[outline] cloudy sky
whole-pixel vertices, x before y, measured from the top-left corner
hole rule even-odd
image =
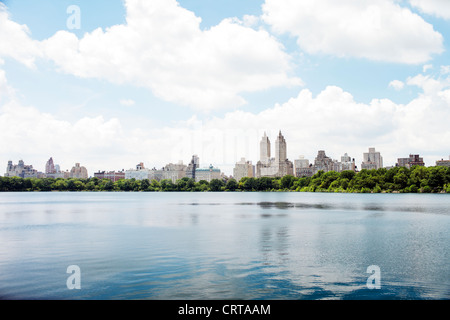
[[[382,153],[385,166],[394,165],[398,157],[407,157],[410,153],[423,155],[427,166],[450,156],[450,0],[214,0],[99,0],[93,1],[11,0],[0,2],[0,168],[10,160],[16,163],[21,159],[42,171],[51,156],[65,171],[78,162],[87,167],[91,176],[95,171],[128,169],[143,161],[146,167],[159,167],[182,160],[187,164],[193,154],[199,155],[202,165],[214,164],[230,175],[234,164],[243,157],[256,163],[259,159],[259,141],[266,130],[273,146],[280,129],[287,140],[289,160],[294,160],[302,154],[312,162],[320,149],[336,160],[346,152],[360,165],[364,153],[372,146]]]

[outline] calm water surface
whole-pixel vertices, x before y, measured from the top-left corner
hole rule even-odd
[[[0,193],[0,299],[290,299],[450,299],[450,195],[275,193]],[[81,271],[81,290],[69,290],[66,285],[69,265],[78,265]],[[373,265],[379,266],[381,272],[380,289],[369,290],[367,268]]]

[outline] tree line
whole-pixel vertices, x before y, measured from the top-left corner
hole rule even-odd
[[[224,191],[261,192],[287,191],[306,192],[384,193],[439,193],[443,192],[450,193],[450,167],[427,167],[415,166],[410,169],[403,167],[396,167],[389,169],[383,168],[375,170],[362,170],[357,173],[350,171],[337,172],[333,171],[328,172],[320,171],[311,177],[295,177],[290,175],[279,178],[260,177],[262,178],[245,177],[238,181],[232,178],[225,181],[216,179],[210,182],[203,180],[197,182],[193,179],[183,178],[174,182],[170,180],[147,180],[124,179],[114,182],[106,179],[90,178],[86,179],[38,178],[0,177],[0,192],[55,191],[102,191],[111,192],[115,191],[136,192],[216,192]]]

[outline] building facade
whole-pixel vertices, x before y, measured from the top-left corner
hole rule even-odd
[[[297,158],[299,159],[294,160],[294,173],[296,177],[302,177],[309,176],[309,174],[308,170],[304,170],[311,167],[310,164],[309,160],[307,159],[302,155]]]
[[[214,168],[211,164],[209,168],[200,168],[196,169],[195,176],[195,181],[198,182],[202,180],[206,180],[206,181],[210,182],[214,179],[218,179],[220,180],[222,179],[222,175],[220,169],[216,168]]]
[[[102,179],[106,179],[111,181],[114,182],[118,181],[122,179],[125,179],[125,171],[123,170],[118,172],[112,171],[107,172],[105,171],[100,171],[96,173],[94,173],[94,177],[95,177],[101,180]]]
[[[380,153],[375,150],[375,148],[369,148],[369,152],[367,153],[363,153],[363,161],[361,165],[361,169],[367,169],[367,170],[383,168],[383,159]]]
[[[130,169],[125,171],[125,179],[129,179],[142,180],[149,179],[150,171],[151,170],[146,169],[143,163],[142,162],[136,165],[136,169]]]
[[[45,174],[52,174],[56,173],[56,171],[54,163],[52,157],[47,161],[45,168]]]
[[[340,167],[340,172],[349,170],[354,171],[356,171],[356,168],[355,159],[350,157],[346,152],[341,158]]]
[[[183,178],[186,177],[187,170],[187,166],[183,164],[184,163],[180,160],[178,164],[171,164],[173,163],[168,164],[164,167],[159,170],[155,169],[155,168],[149,171],[149,176],[148,178],[150,181],[153,180],[159,181],[164,180],[170,180],[174,183],[178,180]],[[195,172],[194,175],[195,177]]]
[[[449,160],[443,160],[445,159],[437,160],[436,162],[436,166],[441,166],[450,167],[450,157],[449,155]]]
[[[196,176],[196,169],[199,168],[200,164],[200,161],[198,156],[197,155],[193,155],[191,161],[188,165],[186,169],[186,174],[185,176],[189,178],[196,179],[195,174]]]
[[[45,174],[34,169],[32,165],[25,165],[24,161],[23,160],[19,160],[18,164],[13,164],[12,161],[8,161],[6,172],[4,176],[7,177],[11,177],[32,178],[44,178]]]
[[[410,168],[415,165],[421,166],[425,166],[425,164],[423,160],[423,158],[418,155],[414,155],[410,154],[409,157],[410,158],[398,158],[398,160],[396,166]]]
[[[317,155],[315,159],[313,167],[314,167],[314,173],[316,173],[320,171],[328,172],[329,171],[336,171],[333,159],[327,156],[324,150],[319,150]]]
[[[88,172],[86,168],[80,165],[80,163],[76,163],[74,167],[73,166],[70,172],[70,178],[85,179],[89,178],[88,177]]]
[[[237,162],[233,170],[233,178],[237,181],[239,182],[243,177],[254,177],[255,175],[255,166],[251,164],[253,163],[250,161],[246,161],[246,159],[241,157],[241,161]]]

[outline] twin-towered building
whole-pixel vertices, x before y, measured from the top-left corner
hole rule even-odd
[[[287,145],[286,141],[280,130],[280,132],[275,143],[275,157],[271,157],[271,143],[265,132],[260,144],[260,161],[257,162],[256,169],[256,177],[282,177],[288,175],[293,175],[294,173],[293,163],[287,159]]]

